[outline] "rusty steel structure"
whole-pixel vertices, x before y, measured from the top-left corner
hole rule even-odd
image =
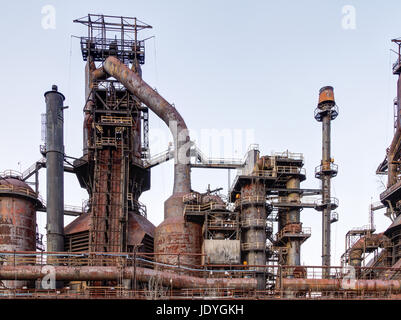
[[[385,236],[390,239],[392,244],[391,251],[388,249],[388,253],[391,257],[391,264],[397,264],[401,258],[401,192],[400,181],[401,137],[401,114],[400,110],[401,100],[401,64],[400,60],[401,54],[401,42],[398,38],[391,41],[397,45],[397,58],[392,68],[393,74],[398,76],[397,85],[397,94],[394,100],[394,135],[391,144],[387,149],[385,159],[379,166],[376,173],[387,175],[387,189],[380,194],[380,200],[386,208],[386,216],[392,220],[392,223],[384,233]]]
[[[155,247],[156,251],[169,253],[173,252],[200,253],[200,241],[201,229],[199,224],[190,222],[185,222],[183,215],[183,206],[182,197],[191,191],[190,170],[189,152],[190,140],[187,127],[179,112],[158,93],[147,84],[138,74],[131,70],[123,63],[114,57],[108,57],[104,62],[102,69],[98,69],[99,73],[114,77],[124,85],[127,89],[130,92],[149,108],[166,123],[172,133],[175,151],[174,157],[175,161],[174,166],[174,179],[173,194],[165,203],[164,222],[156,228],[155,235]]]
[[[354,267],[368,266],[371,267],[399,267],[401,264],[401,212],[400,163],[401,157],[400,153],[401,139],[400,113],[401,85],[401,42],[398,38],[391,41],[397,46],[397,58],[392,68],[393,74],[398,76],[397,85],[397,94],[393,101],[394,106],[394,135],[391,144],[386,150],[386,154],[384,159],[379,165],[375,174],[387,176],[387,188],[380,195],[380,202],[376,203],[370,205],[369,216],[369,225],[361,228],[356,228],[349,231],[346,236],[346,245],[345,252],[342,256],[344,265]],[[392,222],[384,232],[376,233],[373,216],[374,212],[383,208],[386,209],[385,214]],[[388,276],[385,271],[377,272],[377,278],[381,279]]]
[[[216,265],[205,264],[201,266],[164,264],[164,270],[153,268],[157,262],[153,261],[148,253],[96,253],[82,252],[78,253],[18,252],[1,251],[0,258],[9,264],[0,268],[0,278],[5,279],[25,281],[43,278],[47,273],[48,259],[56,263],[55,270],[59,280],[69,281],[70,286],[56,290],[38,290],[26,287],[22,288],[0,289],[1,296],[20,298],[39,298],[77,299],[81,298],[164,299],[206,299],[210,298],[239,299],[288,299],[290,293],[292,298],[303,299],[399,299],[401,292],[401,267],[357,267],[357,278],[349,278],[345,269],[341,267],[303,266],[303,275],[291,278],[286,277],[293,270],[294,266],[277,265],[263,266],[235,265],[229,270],[215,270]],[[140,285],[133,288],[108,286],[94,287],[75,286],[83,281],[95,281],[106,280],[116,283],[121,276]],[[261,271],[277,274],[275,285],[259,291],[256,274]],[[102,257],[101,264],[88,265],[94,254]],[[387,273],[386,277],[379,279],[376,274]],[[324,278],[324,274],[331,274],[331,279]]]
[[[81,184],[89,193],[88,212],[89,218],[81,216],[82,223],[86,223],[89,232],[88,251],[125,252],[134,250],[134,246],[129,244],[129,227],[132,217],[131,212],[140,215],[144,212],[138,199],[142,192],[150,188],[150,171],[144,167],[142,159],[148,147],[142,142],[148,131],[143,131],[143,123],[147,121],[147,108],[117,81],[106,77],[97,69],[96,63],[103,63],[108,56],[116,56],[126,63],[131,63],[136,74],[141,75],[140,64],[144,64],[144,43],[138,40],[138,31],[152,27],[135,19],[132,22],[130,18],[93,15],[88,16],[74,21],[88,26],[88,37],[81,37],[81,49],[83,58],[86,62],[86,102],[84,107],[83,148],[84,156],[74,162],[74,169]],[[70,240],[74,237],[75,233],[70,233]]]
[[[36,194],[29,185],[22,181],[19,174],[11,171],[6,171],[0,175],[0,251],[36,251],[36,208],[42,205]],[[13,288],[27,285],[29,283],[22,281],[1,281],[6,279],[0,279],[0,286],[7,288]],[[1,259],[0,265],[5,266],[10,263]]]
[[[158,299],[401,299],[401,194],[400,189],[401,129],[398,109],[401,89],[401,80],[398,81],[394,139],[377,171],[388,176],[388,188],[380,196],[381,203],[369,206],[369,226],[350,230],[346,235],[346,244],[341,267],[330,266],[330,224],[339,220],[335,210],[339,201],[331,195],[331,179],[337,175],[338,168],[331,156],[331,122],[339,115],[332,86],[320,88],[315,120],[322,122],[322,161],[313,174],[321,181],[321,188],[303,188],[301,184],[306,180],[303,154],[286,151],[262,155],[258,145],[252,145],[242,159],[207,158],[190,138],[188,128],[178,109],[143,80],[141,67],[145,62],[145,32],[153,27],[136,18],[93,14],[73,21],[87,27],[87,35],[80,37],[82,58],[85,62],[85,98],[83,112],[83,154],[76,159],[64,153],[63,126],[64,97],[55,85],[45,94],[46,112],[43,117],[46,144],[40,150],[43,157],[21,174],[10,171],[0,175],[0,298],[46,298],[85,299],[89,298]],[[150,189],[151,168],[174,158],[173,192],[164,203],[164,220],[156,227],[150,222],[145,204],[140,202],[141,194]],[[322,266],[306,266],[301,264],[302,244],[311,237],[311,230],[302,224],[301,213],[305,208],[322,212]],[[209,184],[205,192],[194,190],[191,184],[191,169],[238,170],[226,196],[220,192],[222,188],[212,190]],[[170,130],[173,142],[165,152],[151,156],[149,142],[149,111],[160,118]],[[64,205],[64,172],[75,174],[80,185],[89,196],[79,207]],[[386,215],[393,220],[387,231],[376,233],[372,212],[386,207]],[[37,231],[36,214],[40,212],[47,212],[47,248],[46,252]],[[47,196],[44,202],[39,195],[39,170],[46,167]],[[40,281],[47,276],[49,265],[55,273],[55,285],[49,289]],[[401,40],[393,40],[399,47],[398,59],[393,69],[395,74],[401,75]],[[64,227],[64,215],[75,216],[74,220]]]
[[[320,89],[318,104],[315,110],[315,118],[318,122],[322,122],[322,157],[321,164],[315,170],[315,177],[321,180],[322,192],[322,204],[320,208],[322,212],[322,266],[331,266],[331,226],[332,220],[331,211],[339,205],[331,198],[331,179],[337,175],[338,170],[338,166],[334,163],[334,159],[331,158],[331,121],[335,119],[338,115],[338,108],[335,102],[333,88],[332,86],[327,86]]]

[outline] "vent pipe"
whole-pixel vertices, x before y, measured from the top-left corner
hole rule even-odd
[[[63,122],[63,112],[64,108],[63,103],[65,99],[64,95],[59,92],[56,85],[52,85],[52,91],[48,91],[44,94],[46,103],[46,163],[47,185],[47,223],[46,227],[47,231],[47,252],[59,252],[64,251],[64,169],[63,165],[64,159]]]

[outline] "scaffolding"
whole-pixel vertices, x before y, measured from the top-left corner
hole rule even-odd
[[[103,62],[109,56],[115,56],[126,64],[132,63],[137,59],[141,65],[145,63],[145,49],[144,40],[138,40],[138,31],[152,28],[152,27],[136,18],[117,16],[89,14],[87,16],[73,21],[76,23],[80,23],[88,27],[88,32],[87,37],[81,37],[80,42],[82,55],[85,62],[90,57],[95,61]]]

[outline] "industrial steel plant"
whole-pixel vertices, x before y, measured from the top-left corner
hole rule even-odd
[[[338,170],[331,153],[331,124],[340,114],[333,87],[316,88],[316,100],[311,106],[311,125],[322,125],[321,162],[316,167],[314,174],[321,187],[314,189],[303,188],[301,184],[306,179],[303,154],[286,151],[264,155],[257,145],[251,145],[242,159],[207,158],[191,139],[187,125],[178,110],[143,80],[141,67],[145,62],[145,43],[141,31],[152,27],[136,18],[90,14],[74,21],[88,30],[80,41],[85,70],[85,100],[83,104],[83,154],[78,159],[64,153],[63,123],[64,97],[55,84],[43,95],[47,113],[43,119],[46,141],[40,150],[43,157],[22,173],[9,170],[0,174],[0,298],[27,299],[49,298],[84,299],[118,298],[123,299],[401,299],[401,79],[401,59],[396,60],[392,72],[398,76],[393,140],[376,174],[388,176],[387,188],[380,196],[380,202],[371,205],[371,217],[376,209],[385,209],[390,222],[386,232],[376,234],[373,220],[369,226],[350,230],[346,235],[346,248],[341,260],[335,263],[331,258],[331,226],[338,221],[337,208],[340,202],[331,195],[331,179],[337,176]],[[139,201],[141,194],[151,188],[151,168],[170,160],[174,162],[173,194],[164,202],[164,221],[156,227],[148,219],[146,206]],[[321,213],[322,225],[321,254],[321,266],[301,266],[301,248],[311,235],[310,228],[303,225],[301,215],[303,208],[311,208]],[[236,170],[236,176],[226,195],[205,185],[204,192],[191,188],[191,168],[213,168],[217,170]],[[149,142],[149,111],[162,120],[172,133],[173,145],[164,152],[151,156]],[[88,194],[88,201],[79,209],[64,204],[64,174],[73,174]],[[47,212],[46,235],[46,249],[37,228],[36,215],[39,211]],[[39,171],[46,170],[46,199],[41,199],[39,191]],[[73,221],[65,226],[64,215],[75,216]],[[400,58],[401,40],[393,40]]]

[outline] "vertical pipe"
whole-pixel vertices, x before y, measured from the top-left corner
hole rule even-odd
[[[331,174],[324,174],[322,178],[322,200],[325,205],[323,209],[322,228],[322,266],[330,266],[331,260],[331,221],[330,223],[331,213],[330,201],[331,195]],[[331,159],[331,153],[330,147],[331,141],[331,113],[327,113],[323,116],[322,123],[322,165],[325,166],[330,163]]]
[[[322,122],[322,158],[321,165],[315,173],[316,177],[322,180],[322,205],[319,207],[322,211],[322,266],[330,266],[331,254],[330,250],[331,244],[331,211],[332,207],[331,200],[331,178],[337,175],[337,171],[336,167],[332,166],[331,151],[331,121],[337,117],[338,113],[338,109],[335,103],[334,96],[333,87],[327,86],[320,89],[319,94],[319,100],[317,108],[315,111],[315,119],[320,122]],[[330,272],[329,268],[325,268],[323,276],[326,278],[329,277]]]
[[[63,106],[64,96],[57,91],[57,86],[53,85],[51,91],[48,91],[44,94],[46,103],[46,149],[47,195],[47,252],[57,252],[64,251],[64,179],[63,165],[64,157],[63,134]]]
[[[300,265],[300,240],[297,238],[292,238],[287,244],[287,253],[288,251],[286,265],[292,265],[296,266]],[[295,223],[300,224],[300,208],[290,208],[287,215],[286,223]],[[300,182],[299,178],[292,178],[287,182],[286,187],[289,189],[300,189]],[[288,193],[288,200],[291,202],[300,202],[300,197],[299,192]]]
[[[250,226],[242,231],[243,244],[244,243],[250,247],[243,251],[243,257],[248,265],[266,266],[266,235],[265,226],[257,223],[261,220],[266,221],[265,192],[265,186],[260,182],[255,181],[242,187],[241,192],[241,200],[247,202],[246,207],[243,203],[241,210],[241,219],[250,221]],[[265,290],[266,288],[265,268],[259,268],[257,267],[253,269],[256,271],[257,287],[258,290]]]

